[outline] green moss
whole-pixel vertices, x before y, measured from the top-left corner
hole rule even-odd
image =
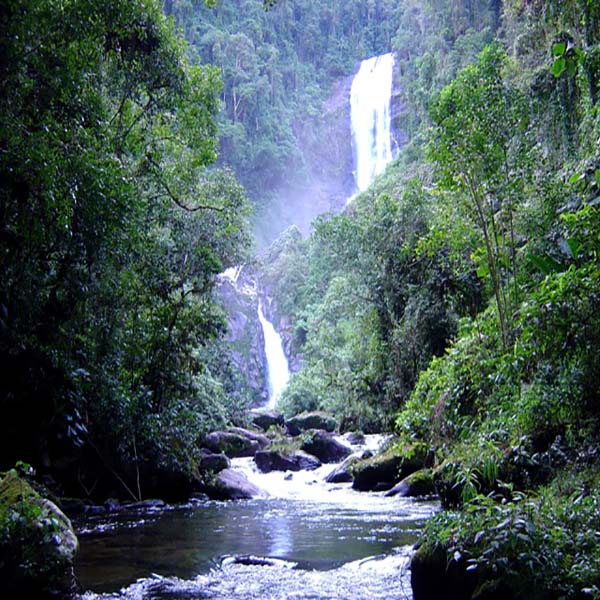
[[[435,489],[432,469],[422,469],[406,477],[403,481],[409,488],[408,496],[427,496],[435,493]]]
[[[72,568],[74,558],[78,545],[70,523],[61,511],[51,502],[40,496],[15,470],[11,470],[0,480],[0,551],[5,558],[0,565],[0,579],[7,584],[9,593],[30,594],[40,598],[63,597],[72,591],[74,583]]]

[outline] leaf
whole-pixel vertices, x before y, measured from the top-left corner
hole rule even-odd
[[[577,184],[583,177],[582,173],[576,172],[569,178],[569,183],[573,185]]]
[[[595,172],[595,179],[598,186],[600,187],[600,169],[597,169]]]
[[[478,543],[482,538],[485,534],[485,531],[481,530],[476,535],[474,539],[474,545],[477,545]]]
[[[554,259],[549,256],[541,256],[530,254],[528,257],[531,262],[544,274],[546,275],[563,271],[564,267]]]
[[[564,71],[566,67],[566,59],[563,57],[559,57],[553,64],[551,70],[553,75],[557,78],[561,76]]]
[[[560,56],[564,55],[566,48],[566,43],[564,42],[559,42],[555,44],[554,44],[552,48],[552,52],[554,56]]]
[[[476,273],[479,278],[483,278],[487,277],[490,273],[489,267],[487,263],[484,262],[479,265],[476,270]]]
[[[570,239],[566,240],[566,245],[569,251],[569,253],[572,259],[576,260],[578,256],[582,246],[581,242],[575,238]]]
[[[570,77],[574,76],[576,72],[576,64],[574,60],[570,58],[569,57],[566,61],[567,70]]]

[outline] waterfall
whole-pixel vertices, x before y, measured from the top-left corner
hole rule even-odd
[[[287,384],[290,376],[288,362],[284,352],[281,339],[274,327],[265,317],[262,308],[261,302],[259,300],[258,309],[258,315],[263,331],[265,353],[267,361],[267,371],[269,386],[269,400],[266,408],[275,408],[283,390]]]
[[[353,80],[350,99],[351,109],[351,122],[356,161],[355,172],[355,179],[359,191],[364,191],[392,159],[391,140],[391,124],[390,105],[392,89],[392,79],[394,60],[393,54],[389,53],[364,60]]]

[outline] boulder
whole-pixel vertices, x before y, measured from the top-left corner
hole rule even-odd
[[[291,457],[294,461],[299,467],[298,471],[299,470],[314,470],[322,466],[321,462],[318,458],[307,453],[304,451],[300,450],[292,453]]]
[[[264,433],[243,428],[239,427],[230,427],[227,431],[247,438],[258,443],[261,448],[262,449],[270,445],[271,441]]]
[[[209,450],[204,448],[205,449],[201,449],[201,454],[199,462],[199,470],[203,473],[215,473],[231,467],[231,460],[223,453],[214,453]]]
[[[312,412],[307,412],[299,414],[286,421],[285,425],[290,435],[295,436],[299,435],[301,432],[313,429],[317,429],[332,432],[337,428],[337,421],[330,415],[320,411],[316,411]]]
[[[315,456],[324,463],[337,463],[347,458],[353,452],[350,448],[337,440],[331,433],[321,430],[310,430],[305,434],[301,449],[306,452]]]
[[[297,451],[287,455],[281,452],[275,451],[260,451],[255,454],[254,459],[257,466],[261,472],[266,473],[273,471],[290,471],[313,470],[321,466],[321,462],[315,457],[301,451]]]
[[[427,448],[421,443],[401,448],[391,448],[373,457],[359,462],[353,469],[354,479],[353,488],[362,491],[381,491],[390,490],[395,484],[411,474],[428,466],[430,458]]]
[[[162,509],[166,507],[166,503],[161,499],[146,499],[141,501],[133,502],[128,502],[123,504],[127,509],[149,511]]]
[[[449,600],[470,600],[476,587],[477,575],[473,572],[467,571],[464,558],[454,559],[449,559],[446,549],[438,545],[422,544],[411,559],[411,584],[414,600],[437,600],[441,598]]]
[[[267,432],[269,428],[273,426],[284,426],[284,418],[281,413],[262,411],[251,412],[252,423],[263,430]]]
[[[358,456],[349,456],[346,460],[335,468],[324,478],[327,483],[345,483],[353,481],[352,468],[360,459]]]
[[[435,489],[433,479],[433,473],[431,469],[422,469],[406,477],[388,491],[385,495],[386,496],[414,497],[431,495],[435,493]]]
[[[0,569],[0,580],[2,584],[3,597],[66,598],[72,597],[77,589],[73,571],[73,562],[78,549],[78,541],[68,518],[54,503],[38,494],[15,470],[10,470],[0,482]]]
[[[243,473],[228,468],[221,471],[208,483],[204,486],[202,491],[208,495],[211,499],[218,500],[228,500],[251,499],[258,496],[264,495],[264,492],[254,484],[249,481]]]
[[[365,434],[359,431],[353,431],[345,434],[344,437],[349,444],[354,445],[360,445],[365,443]]]
[[[207,435],[204,441],[204,446],[215,453],[225,453],[229,458],[253,456],[262,447],[260,443],[254,439],[241,434],[228,431],[216,431]]]

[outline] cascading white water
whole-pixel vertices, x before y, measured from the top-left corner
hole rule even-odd
[[[263,331],[265,355],[266,355],[269,387],[269,400],[266,408],[274,408],[276,405],[284,389],[289,381],[290,375],[288,362],[283,349],[281,338],[275,329],[272,323],[267,320],[264,315],[261,302],[259,300],[258,309],[258,315]]]
[[[351,121],[356,161],[355,172],[355,179],[359,191],[364,191],[392,159],[391,140],[391,119],[390,108],[392,89],[392,79],[394,60],[394,54],[390,53],[364,60],[352,83],[350,100],[351,106]]]

